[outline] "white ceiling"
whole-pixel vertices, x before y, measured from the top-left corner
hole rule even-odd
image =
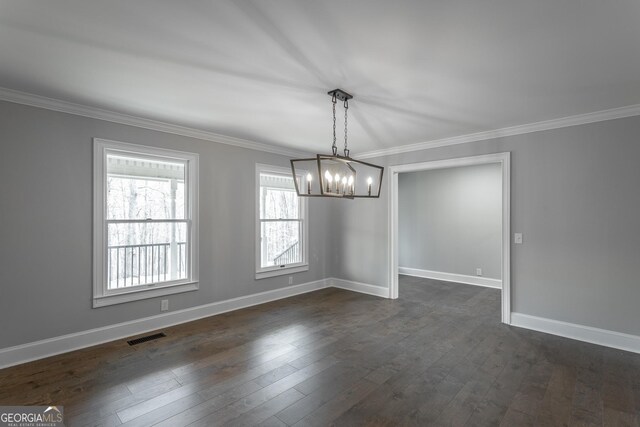
[[[0,0],[0,86],[7,88],[264,143],[312,151],[328,152],[331,144],[331,106],[327,91],[340,86],[356,97],[350,104],[349,144],[353,154],[603,110],[640,103],[640,0],[563,0],[437,0],[348,0],[172,1]]]

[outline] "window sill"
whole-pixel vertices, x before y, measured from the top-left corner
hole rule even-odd
[[[278,276],[296,273],[310,270],[308,264],[304,264],[302,265],[297,265],[289,267],[284,267],[271,270],[262,271],[256,272],[256,280],[261,279]]]
[[[128,292],[109,295],[97,296],[93,298],[93,308],[97,308],[112,305],[147,299],[185,292],[194,291],[199,289],[199,282],[188,282],[174,285],[154,288],[146,288],[134,290]]]

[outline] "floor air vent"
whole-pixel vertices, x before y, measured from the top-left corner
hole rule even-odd
[[[127,341],[130,346],[136,345],[142,343],[161,338],[167,336],[163,333],[157,333],[150,335],[146,336]]]

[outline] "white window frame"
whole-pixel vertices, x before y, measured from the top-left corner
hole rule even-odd
[[[255,251],[256,279],[260,279],[301,272],[309,270],[308,255],[308,201],[306,197],[299,197],[300,220],[302,223],[301,249],[302,255],[302,261],[298,263],[281,266],[261,267],[261,229],[260,206],[260,188],[261,190],[260,177],[260,173],[270,173],[291,176],[292,172],[290,168],[261,164],[256,164],[256,172],[255,176],[256,182],[256,205],[255,209],[256,215],[255,235],[256,233]],[[301,180],[306,171],[298,171],[297,178]]]
[[[198,278],[199,274],[198,209],[198,154],[102,139],[94,137],[93,192],[93,209],[94,214],[93,231],[93,301],[94,308],[196,290],[199,288]],[[183,279],[121,289],[108,289],[107,278],[107,231],[106,200],[107,170],[106,165],[107,155],[113,153],[143,157],[156,160],[177,160],[185,163],[185,199],[188,243],[186,248],[187,254],[187,277]]]

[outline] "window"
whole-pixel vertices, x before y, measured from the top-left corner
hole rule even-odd
[[[194,154],[98,139],[94,139],[94,291],[93,306],[97,307],[198,289],[197,198],[198,156]]]
[[[256,279],[308,270],[307,249],[307,241],[308,229],[306,219],[306,198],[298,198],[290,169],[263,165],[257,165],[256,170],[257,206],[256,243]]]

